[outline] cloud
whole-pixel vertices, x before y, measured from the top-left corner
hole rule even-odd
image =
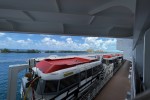
[[[6,37],[2,40],[0,40],[0,48],[6,48],[23,49],[36,49],[53,50],[86,50],[90,48],[96,50],[116,50],[116,39],[108,38],[102,39],[104,38],[94,37],[83,37],[79,38],[68,36],[60,36],[60,38],[55,38],[55,36],[49,37],[51,36],[44,36],[44,37],[40,35],[41,37],[41,38],[37,40],[35,35],[35,39],[34,40],[30,38],[28,36],[22,39],[13,38],[10,36],[11,37]],[[62,38],[64,39],[59,39]]]
[[[24,39],[16,40],[10,37],[6,37],[5,40],[1,40],[0,43],[0,48],[5,48],[18,49],[30,49],[34,48],[34,43],[30,38]],[[3,45],[4,44],[6,45]]]
[[[35,35],[33,34],[28,34],[29,37]]]
[[[115,48],[116,46],[116,39],[110,39],[112,38],[107,39],[103,40],[105,39],[101,39],[97,37],[87,37],[85,38],[84,39],[85,43],[91,48],[97,50],[101,49],[104,50],[113,49],[117,49]]]
[[[33,41],[29,38],[25,39],[27,40],[17,40],[16,42],[21,44],[22,45],[31,45]]]
[[[83,42],[82,43],[78,42],[76,42],[77,40],[72,39],[74,38],[69,37],[64,40],[66,41],[62,41],[47,37],[46,37],[42,39],[41,42],[44,47],[44,45],[47,46],[48,49],[52,49],[56,48],[54,49],[69,50],[86,50],[90,48],[94,49],[95,50],[107,50],[116,49],[116,39],[101,39],[97,37],[90,37],[82,38]]]
[[[69,38],[71,36],[60,36],[60,38],[65,39],[65,38]]]
[[[43,49],[63,49],[64,43],[65,45],[64,41],[59,41],[49,37],[44,37],[39,44],[42,48]]]
[[[53,37],[53,35],[41,34],[40,35],[40,36],[45,37]]]
[[[72,44],[73,42],[72,38],[67,38],[66,41],[68,44]]]
[[[13,39],[10,37],[6,37],[7,40],[10,41]]]
[[[0,32],[0,37],[5,35],[5,33]]]
[[[102,47],[105,49],[109,50],[110,48],[110,50],[113,49],[113,50],[116,49],[116,44],[117,40],[115,39],[108,39],[108,40],[104,42]]]

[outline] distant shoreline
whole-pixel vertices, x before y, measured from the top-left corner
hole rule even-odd
[[[88,49],[85,51],[80,51],[66,50],[44,50],[30,49],[11,49],[3,48],[5,49],[0,49],[0,53],[112,53],[110,52],[105,51],[101,50],[97,50],[95,51],[92,49]]]
[[[9,49],[3,48],[5,49],[0,49],[0,53],[89,53],[86,51],[78,51],[64,50],[41,50],[33,49],[25,50],[13,49]]]

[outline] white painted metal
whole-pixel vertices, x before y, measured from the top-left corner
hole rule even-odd
[[[9,71],[8,76],[9,74],[8,79],[8,89],[7,100],[16,100],[16,96],[17,86],[17,82],[18,74],[20,71],[29,67],[28,64],[21,64],[19,65],[10,65],[9,67]]]
[[[131,90],[130,88],[131,92],[131,98],[129,99],[134,99],[136,95],[136,88],[135,84],[136,80],[134,79],[136,79],[135,75],[136,77],[135,72],[135,68],[134,64],[135,66],[134,61],[135,63],[134,57],[131,63],[131,65],[130,69],[131,67],[129,75],[131,75],[130,78],[130,80],[129,80],[131,83]]]
[[[66,96],[67,94],[67,92],[65,92],[56,98],[54,99],[56,100],[60,100]]]

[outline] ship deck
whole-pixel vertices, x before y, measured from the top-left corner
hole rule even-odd
[[[130,63],[129,61],[125,61],[125,63],[123,65],[115,74],[110,80],[103,88],[95,98],[95,100],[125,100],[125,99],[127,95],[127,91],[130,91],[130,83],[128,77],[129,73],[129,69]]]

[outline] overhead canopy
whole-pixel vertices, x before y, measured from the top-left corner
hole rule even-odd
[[[113,37],[128,37],[133,36],[133,28],[134,20],[135,6],[136,0],[0,0],[0,31],[22,32],[32,33],[37,34],[41,33],[48,34],[70,35],[87,36],[92,36]]]

